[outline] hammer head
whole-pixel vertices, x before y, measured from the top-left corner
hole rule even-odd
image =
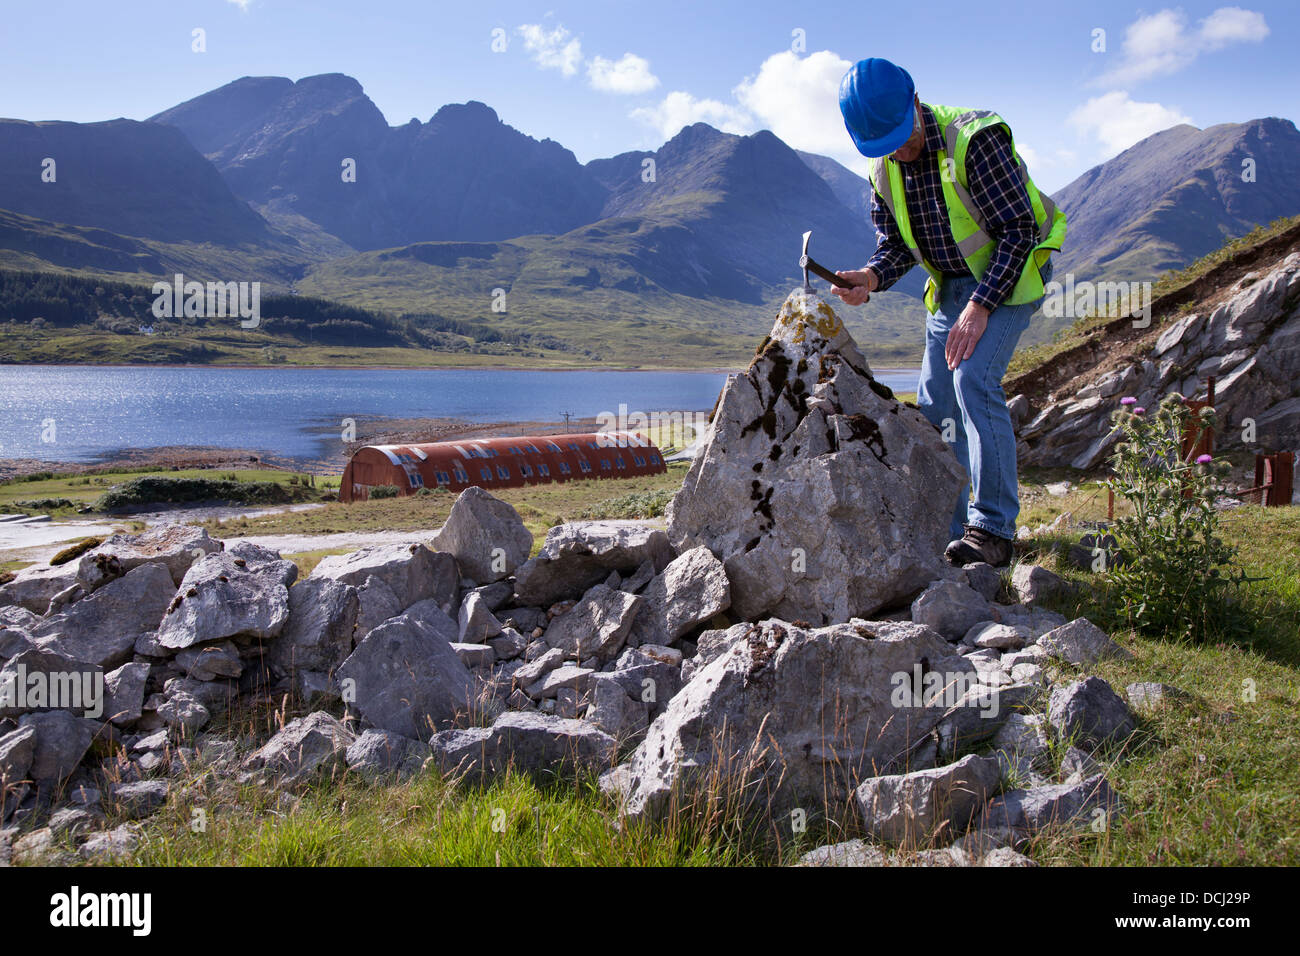
[[[802,237],[802,248],[800,260],[800,266],[803,270],[803,284],[805,292],[812,290],[809,281],[809,273],[808,264],[810,260],[808,251],[811,234],[811,230],[804,233]]]

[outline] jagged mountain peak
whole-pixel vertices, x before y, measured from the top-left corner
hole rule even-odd
[[[1058,271],[1072,270],[1082,278],[1152,279],[1158,272],[1185,264],[1219,246],[1222,242],[1278,217],[1300,213],[1300,133],[1291,121],[1269,116],[1240,123],[1219,124],[1202,129],[1184,123],[1156,133],[1088,171],[1054,195],[1070,219],[1066,243],[1058,262]]]

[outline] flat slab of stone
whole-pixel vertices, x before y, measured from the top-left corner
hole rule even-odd
[[[400,612],[421,601],[434,599],[447,614],[455,613],[458,605],[460,577],[455,558],[449,553],[433,551],[424,545],[414,543],[369,546],[348,554],[325,556],[311,572],[311,578],[330,578],[360,588],[372,577],[379,578],[395,597]]]
[[[1130,706],[1136,710],[1147,710],[1176,701],[1187,699],[1189,695],[1180,689],[1167,684],[1156,682],[1135,682],[1127,685],[1125,692]]]
[[[648,560],[656,572],[662,570],[675,557],[665,532],[642,521],[601,520],[564,523],[550,529],[538,554],[517,570],[515,588],[519,604],[546,606],[582,593],[606,579],[611,571],[634,572]]]
[[[31,631],[33,638],[69,657],[108,668],[114,668],[131,659],[136,641],[141,634],[156,631],[176,591],[172,578],[164,564],[147,563],[137,565],[124,575],[109,582],[60,613],[45,619]]]
[[[172,580],[172,587],[178,587],[192,564],[204,555],[222,550],[222,542],[212,539],[206,530],[187,524],[167,524],[150,528],[143,532],[113,534],[94,549],[81,557],[75,564],[77,579],[89,592],[143,564],[156,563],[165,566]]]
[[[1009,791],[991,800],[986,811],[983,825],[987,827],[1003,827],[1027,834],[1035,834],[1051,828],[1086,828],[1098,819],[1107,819],[1122,812],[1122,805],[1118,796],[1103,776],[1099,774],[1079,782]]]
[[[588,590],[579,602],[563,614],[553,619],[545,633],[545,639],[552,648],[559,648],[566,658],[580,661],[595,656],[606,662],[618,654],[633,626],[634,620],[645,602],[641,596],[612,589],[602,583]]]
[[[164,648],[179,650],[198,644],[239,636],[268,640],[279,635],[289,617],[288,584],[297,575],[296,566],[282,560],[251,561],[230,551],[209,554],[195,562],[186,573],[158,628],[158,644]]]
[[[867,833],[877,840],[905,847],[923,846],[960,835],[1000,786],[1001,771],[997,760],[971,754],[950,765],[903,774],[869,778],[858,787],[856,793],[857,804]]]
[[[510,768],[540,776],[584,770],[600,771],[613,765],[617,750],[616,739],[588,722],[525,711],[510,711],[497,718],[491,727],[444,731],[433,736],[430,743],[436,762],[446,774],[489,776],[499,774]]]
[[[958,641],[979,624],[992,621],[992,611],[987,600],[983,596],[967,585],[958,581],[938,580],[931,583],[911,604],[911,617],[913,622],[931,627],[950,641]]]
[[[315,712],[307,716],[293,720],[244,761],[244,767],[248,770],[267,772],[280,782],[290,784],[303,781],[316,774],[327,774],[344,766],[347,748],[355,741],[355,735],[333,716],[324,712]]]
[[[369,729],[360,734],[348,747],[345,755],[348,769],[368,780],[375,780],[388,777],[405,779],[420,772],[425,761],[432,753],[426,744],[378,729]]]
[[[475,696],[474,678],[451,646],[457,635],[456,625],[444,615],[442,627],[435,626],[426,615],[418,619],[404,614],[374,628],[338,669],[338,677],[345,691],[344,699],[375,727],[417,740],[447,724],[458,714],[471,710]]]
[[[1050,656],[1080,666],[1088,666],[1103,658],[1131,658],[1132,654],[1114,641],[1102,630],[1085,618],[1078,618],[1044,633],[1037,642]]]
[[[55,566],[35,566],[23,569],[15,573],[14,580],[0,586],[0,605],[21,607],[37,615],[45,615],[54,596],[77,584],[77,568],[71,564]]]
[[[501,580],[511,574],[528,559],[533,543],[533,537],[514,508],[475,485],[462,491],[453,505],[447,520],[432,542],[434,550],[452,553],[465,576],[480,584]]]
[[[1129,708],[1104,679],[1094,676],[1053,688],[1049,701],[1048,721],[1061,738],[1077,742],[1081,746],[1089,748],[1121,744],[1131,736],[1136,728],[1136,722]]]
[[[631,636],[634,645],[669,645],[731,606],[730,583],[723,565],[708,548],[699,547],[689,550],[676,558],[640,592],[645,604],[636,615]]]
[[[360,607],[359,592],[355,587],[330,578],[310,576],[294,585],[288,592],[288,619],[281,633],[268,647],[268,662],[277,676],[286,676],[301,671],[333,672],[352,651],[354,631]]]

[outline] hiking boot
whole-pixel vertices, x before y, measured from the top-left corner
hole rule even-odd
[[[963,538],[950,543],[945,550],[944,556],[950,563],[959,567],[978,562],[984,562],[993,567],[1003,567],[1009,565],[1012,554],[1012,540],[999,537],[981,528],[967,525]]]

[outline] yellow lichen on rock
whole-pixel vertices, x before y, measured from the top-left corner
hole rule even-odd
[[[856,367],[869,374],[869,370],[848,330],[832,306],[813,291],[796,288],[787,298],[780,309],[772,330],[766,342],[775,341],[794,346],[809,346],[820,352],[836,352]]]

